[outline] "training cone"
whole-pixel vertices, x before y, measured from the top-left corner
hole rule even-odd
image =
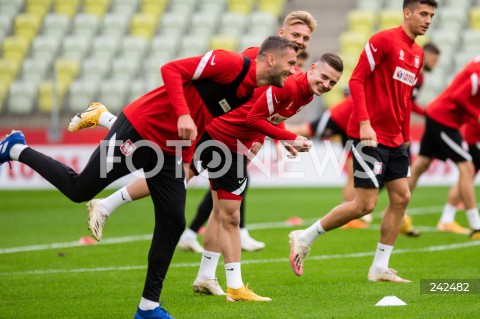
[[[303,220],[299,217],[293,216],[295,217],[291,217],[287,219],[286,223],[291,226],[303,225]]]
[[[86,237],[81,237],[78,242],[78,244],[83,245],[93,245],[95,244],[95,240],[93,238],[89,237],[84,236]]]
[[[406,303],[397,297],[395,296],[387,296],[383,298],[375,305],[378,306],[403,306],[407,305]]]

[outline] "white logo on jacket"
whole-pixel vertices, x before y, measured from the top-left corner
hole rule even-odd
[[[397,66],[394,72],[393,79],[397,80],[410,86],[414,86],[416,82],[415,74],[409,71]]]
[[[400,51],[399,55],[400,54],[399,58],[400,60],[404,60],[404,55],[405,55],[403,50],[400,50]]]
[[[419,68],[420,64],[420,58],[419,56],[415,56],[414,63],[415,68]]]

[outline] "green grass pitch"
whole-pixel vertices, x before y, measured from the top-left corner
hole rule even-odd
[[[480,314],[480,294],[420,294],[420,279],[480,279],[480,242],[471,242],[466,235],[438,233],[435,228],[448,191],[446,187],[430,188],[422,187],[414,193],[409,209],[413,215],[415,224],[424,231],[419,239],[399,236],[389,265],[398,270],[401,276],[413,280],[410,284],[373,283],[367,282],[367,274],[379,236],[380,212],[385,206],[386,194],[382,191],[371,229],[362,230],[338,229],[319,238],[314,244],[305,264],[303,277],[294,276],[288,262],[288,233],[294,229],[281,223],[291,216],[300,216],[309,225],[341,201],[341,190],[336,188],[276,189],[250,189],[247,199],[247,224],[253,237],[266,243],[266,248],[261,252],[242,253],[242,273],[244,281],[258,294],[271,297],[274,301],[267,303],[227,303],[224,297],[203,296],[194,294],[191,287],[197,273],[200,255],[176,250],[161,297],[166,309],[177,319],[199,318],[218,319],[241,318],[478,318]],[[74,246],[76,241],[89,234],[86,228],[86,210],[84,205],[71,203],[57,191],[0,191],[0,318],[67,318],[72,319],[111,318],[115,319],[132,318],[141,296],[145,277],[149,237],[153,228],[153,211],[151,201],[147,198],[123,207],[113,214],[107,223],[102,243],[90,246]],[[193,189],[188,191],[187,224],[191,219],[205,190]],[[385,296],[396,296],[408,304],[402,307],[375,307],[376,303]],[[225,275],[222,260],[216,272],[220,283],[225,288]],[[467,225],[465,214],[459,211],[456,219],[463,225]]]

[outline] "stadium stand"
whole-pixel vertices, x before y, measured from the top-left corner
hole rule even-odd
[[[240,51],[250,46],[257,46],[267,36],[276,32],[285,10],[292,6],[284,0],[0,0],[0,112],[5,115],[31,115],[37,113],[48,113],[55,95],[61,110],[66,115],[85,106],[71,104],[80,102],[75,96],[84,89],[93,100],[108,96],[106,91],[109,87],[113,91],[123,87],[122,83],[129,81],[128,90],[112,103],[122,104],[163,83],[159,69],[161,65],[172,59],[201,54],[210,49],[221,48]],[[432,39],[442,50],[442,56],[438,70],[426,79],[421,103],[425,103],[439,92],[449,81],[449,77],[480,51],[480,0],[445,0],[440,7],[428,36],[420,37],[417,42],[422,45]],[[382,0],[351,0],[354,4],[346,17],[346,28],[338,38],[339,53],[345,61],[344,77],[332,93],[322,98],[327,107],[342,98],[342,88],[348,84],[348,79],[369,36],[378,30],[399,25],[402,17],[398,2]],[[21,99],[10,97],[18,88],[32,84],[32,98]],[[98,84],[95,90],[84,84],[89,81]],[[98,83],[116,82],[102,89]],[[305,5],[307,1],[300,1],[298,6]],[[18,106],[19,101],[28,104]],[[307,5],[304,9],[311,11]]]

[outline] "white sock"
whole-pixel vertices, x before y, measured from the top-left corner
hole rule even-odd
[[[456,213],[457,211],[457,207],[449,204],[447,203],[444,207],[440,221],[440,223],[445,224],[449,224],[453,222],[454,222]]]
[[[99,123],[100,125],[105,127],[110,130],[113,125],[117,119],[117,116],[114,115],[107,111],[101,114],[99,118]]]
[[[249,230],[245,228],[241,228],[240,231],[240,235],[242,240],[246,239],[244,238],[249,238],[250,236],[248,231]]]
[[[181,239],[188,240],[196,240],[197,238],[197,233],[189,228],[187,227],[181,236]]]
[[[155,309],[155,308],[159,307],[159,302],[157,302],[151,301],[142,297],[139,306],[139,308],[144,311],[151,310]]]
[[[386,245],[379,242],[377,246],[377,248],[374,259],[372,264],[372,268],[373,267],[379,270],[388,268],[389,260],[391,253],[393,249],[393,246]]]
[[[197,276],[197,278],[204,280],[208,279],[212,279],[216,278],[216,269],[218,264],[219,256],[220,258],[220,253],[212,252],[204,250],[202,254],[200,267]]]
[[[326,232],[321,225],[321,220],[319,220],[313,224],[302,232],[299,236],[300,241],[301,241],[305,244],[310,246],[313,242],[315,240],[322,234],[326,233]]]
[[[474,207],[476,208],[472,208],[466,211],[466,213],[469,223],[471,229],[476,230],[480,230],[480,218],[478,208]]]
[[[224,265],[225,267],[226,275],[227,287],[233,289],[237,289],[242,287],[243,283],[241,273],[241,264],[240,262],[236,262],[234,263],[228,263]]]
[[[131,197],[128,193],[127,188],[126,186],[122,187],[122,188],[106,198],[100,200],[99,205],[105,212],[109,215],[119,207],[132,201]]]
[[[18,161],[18,159],[22,151],[28,147],[27,145],[21,144],[16,144],[11,147],[10,152],[9,154],[11,159],[14,160]]]

